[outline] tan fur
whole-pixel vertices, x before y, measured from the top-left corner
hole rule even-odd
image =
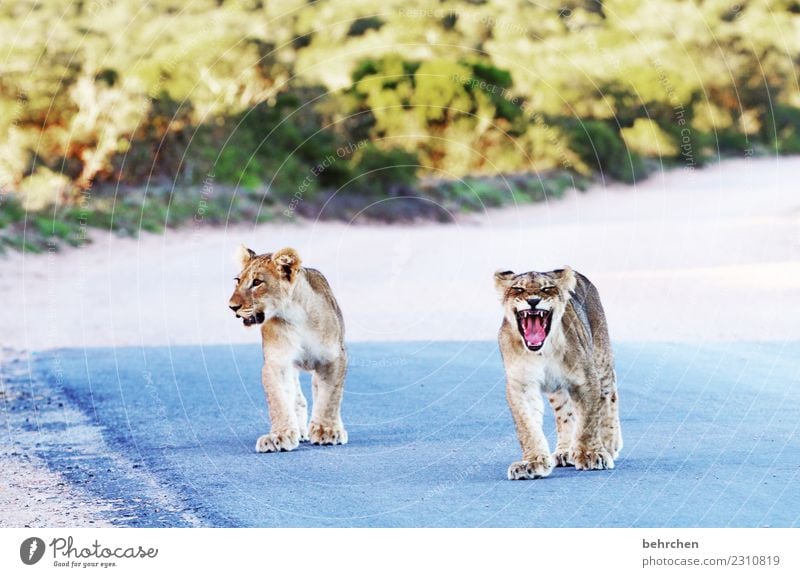
[[[587,278],[567,267],[560,270],[545,273],[533,272],[518,274],[508,271],[495,273],[495,285],[502,297],[504,317],[499,334],[499,343],[507,378],[506,395],[522,449],[522,460],[514,463],[508,469],[508,479],[534,479],[548,476],[554,467],[573,464],[577,470],[612,469],[622,447],[622,440],[618,409],[618,396],[613,356],[604,312],[596,289]],[[520,311],[525,315],[539,315],[549,323],[549,331],[543,343],[536,338],[527,343],[519,316]],[[551,455],[542,427],[544,405],[541,393],[546,393],[555,414],[558,440],[555,453]],[[529,336],[542,335],[534,330]]]
[[[309,440],[316,444],[345,444],[349,438],[341,420],[341,406],[347,362],[344,340],[344,323],[340,309],[325,278],[319,271],[301,266],[300,257],[294,249],[286,248],[273,253],[258,255],[250,249],[241,246],[235,256],[241,270],[228,305],[246,325],[261,324],[264,364],[262,370],[262,382],[270,412],[271,432],[258,438],[256,448],[257,452],[289,451],[295,449],[300,442]],[[299,384],[300,369],[312,372],[313,403],[311,421],[307,424],[307,403]]]

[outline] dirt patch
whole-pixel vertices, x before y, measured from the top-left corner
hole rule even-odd
[[[15,389],[6,367],[25,364],[25,356],[9,350],[0,350],[0,400],[5,418],[6,436],[0,444],[0,470],[2,474],[0,485],[0,528],[45,527],[101,527],[112,526],[104,517],[113,509],[109,505],[96,502],[90,495],[73,486],[60,474],[49,470],[43,460],[36,456],[36,442],[27,434],[19,434],[15,421],[31,418],[20,414],[14,415],[22,393]]]
[[[0,442],[0,527],[94,527],[117,526],[198,526],[201,522],[171,491],[161,485],[138,463],[132,463],[116,454],[104,441],[101,429],[96,426],[59,391],[32,372],[29,355],[8,349],[0,349],[0,404],[6,434]],[[54,471],[49,464],[53,462],[59,463]]]
[[[0,448],[0,468],[3,472],[3,479],[0,488],[0,527],[4,528],[73,527],[105,527],[113,525],[103,518],[112,508],[93,501],[90,496],[70,486],[62,476],[48,470],[44,462],[28,453],[20,453],[21,448],[2,444]]]

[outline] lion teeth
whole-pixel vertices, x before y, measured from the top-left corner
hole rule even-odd
[[[543,317],[542,318],[546,317],[547,311],[539,309],[527,309],[519,311],[519,315],[525,318],[533,316]]]

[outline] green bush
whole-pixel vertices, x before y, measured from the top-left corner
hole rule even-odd
[[[354,181],[353,186],[354,190],[369,191],[375,198],[396,196],[402,194],[416,182],[416,174],[419,169],[419,162],[415,154],[399,149],[382,150],[374,145],[370,144],[357,153],[352,162],[352,170]]]
[[[764,135],[766,142],[773,146],[775,150],[781,154],[800,154],[800,109],[782,105],[775,105],[772,109],[770,114],[765,114],[764,123]]]
[[[364,17],[356,19],[352,22],[348,30],[347,35],[352,37],[363,35],[370,30],[379,30],[385,23],[380,17]]]
[[[721,155],[768,149],[789,154],[800,153],[800,110],[794,78],[800,76],[800,44],[784,41],[796,36],[800,18],[795,2],[744,3],[735,10],[723,2],[660,1],[656,19],[650,3],[627,0],[571,1],[562,4],[479,0],[463,3],[434,0],[388,0],[379,11],[367,1],[294,2],[289,10],[281,2],[191,2],[177,10],[173,0],[90,2],[19,0],[0,4],[0,48],[5,56],[0,71],[0,185],[19,205],[34,212],[28,228],[39,240],[17,236],[21,226],[8,202],[0,213],[4,245],[40,247],[50,237],[71,242],[71,231],[57,224],[91,189],[93,200],[85,221],[122,232],[153,229],[191,219],[197,200],[183,191],[200,187],[209,176],[227,192],[207,210],[214,218],[269,219],[303,187],[304,209],[311,213],[347,182],[349,198],[369,202],[411,190],[427,190],[431,178],[445,175],[456,184],[440,186],[442,196],[470,203],[484,197],[487,204],[507,202],[495,176],[526,175],[510,187],[516,197],[535,200],[598,175],[629,182],[642,178],[655,163],[687,164],[679,148],[689,129],[693,164],[698,166]],[[35,216],[53,214],[50,226]],[[547,174],[542,185],[528,174]],[[355,214],[355,200],[341,214]],[[417,211],[401,209],[402,219]]]
[[[593,172],[598,172],[603,176],[629,183],[645,177],[645,166],[640,156],[627,148],[619,132],[614,124],[606,121],[590,120],[583,122],[575,122],[570,132],[571,147],[577,154],[583,163]]]

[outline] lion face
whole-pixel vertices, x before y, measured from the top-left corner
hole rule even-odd
[[[511,271],[495,272],[495,285],[502,297],[505,317],[512,326],[516,326],[524,345],[531,351],[541,351],[554,326],[559,326],[571,293],[575,289],[576,281],[574,272],[568,267],[550,272],[529,272],[517,274]]]
[[[300,265],[300,258],[294,249],[286,248],[273,253],[258,255],[250,249],[241,245],[235,256],[241,268],[239,275],[235,278],[236,286],[229,300],[229,308],[234,311],[237,318],[242,318],[244,326],[263,323],[267,318],[272,318],[287,308],[288,302],[291,298]]]

